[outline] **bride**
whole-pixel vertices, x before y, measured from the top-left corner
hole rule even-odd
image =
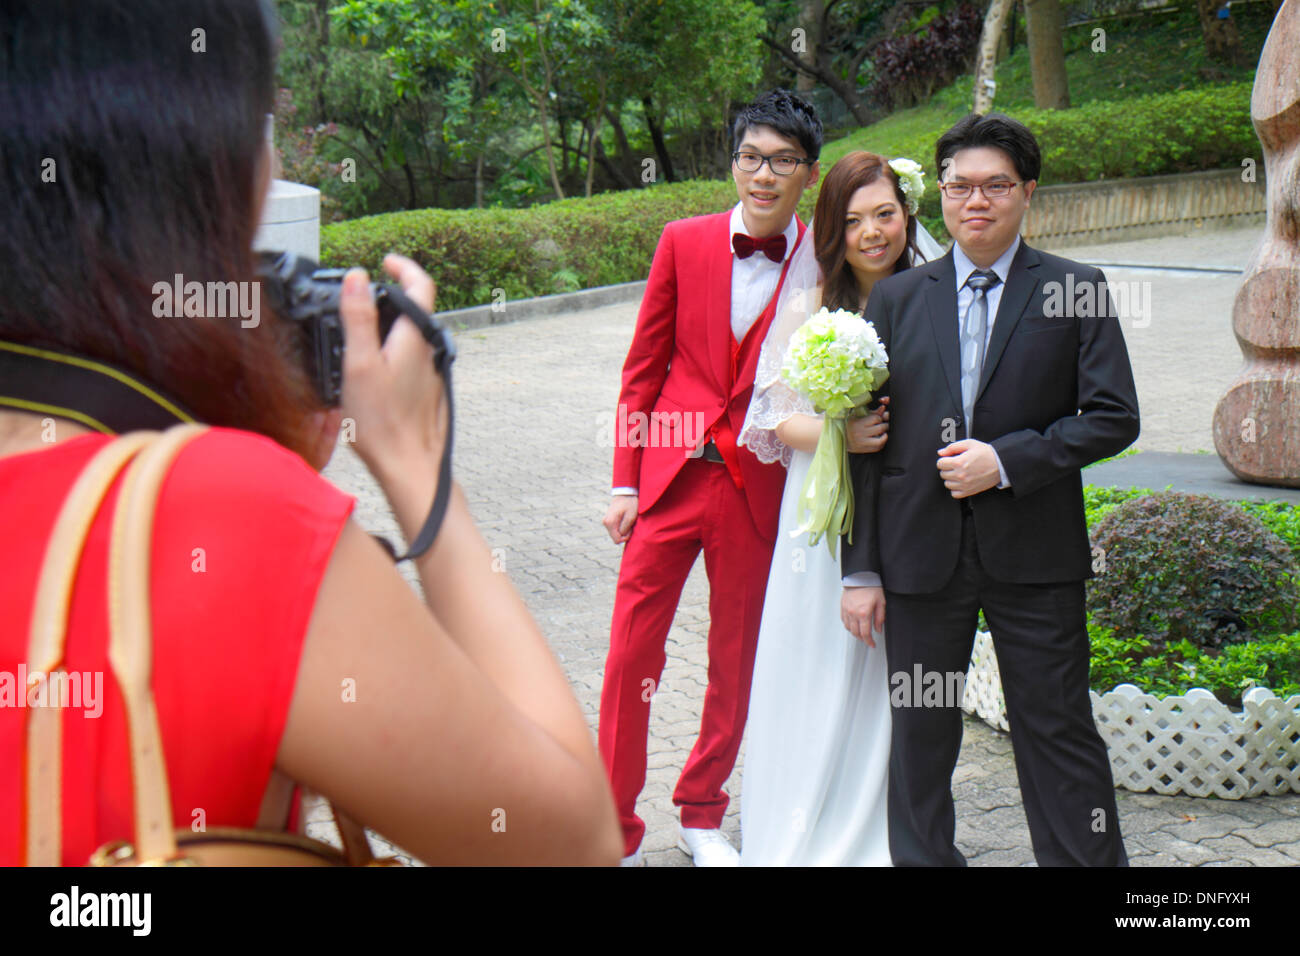
[[[839,566],[822,543],[810,548],[806,535],[796,535],[796,502],[821,432],[821,416],[779,378],[790,334],[822,306],[862,313],[876,281],[944,252],[914,218],[923,187],[919,166],[905,159],[888,163],[876,154],[857,151],[838,161],[823,180],[810,233],[794,253],[774,322],[762,346],[752,399],[740,440],[765,462],[783,461],[787,475],[761,625],[750,701],[741,809],[742,865],[890,865],[886,811],[891,722],[883,644],[871,647],[848,634],[840,620],[841,578]],[[877,452],[887,441],[888,411],[884,406],[847,424],[848,451]]]

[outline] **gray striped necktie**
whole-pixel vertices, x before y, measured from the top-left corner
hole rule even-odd
[[[966,422],[966,436],[972,438],[973,407],[981,375],[984,357],[988,315],[987,290],[1000,281],[993,271],[977,270],[969,276],[966,284],[973,290],[973,296],[965,311],[961,326],[961,383],[963,410]]]

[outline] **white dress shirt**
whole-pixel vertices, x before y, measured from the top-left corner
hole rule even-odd
[[[742,204],[738,202],[732,211],[728,241],[732,251],[731,326],[736,343],[743,342],[745,335],[775,294],[784,263],[792,254],[798,235],[798,228],[793,215],[784,231],[786,248],[783,260],[775,262],[769,259],[766,254],[757,251],[744,260],[735,254],[733,239],[736,233],[750,235],[743,221]]]
[[[736,233],[750,234],[743,221],[743,205],[738,202],[731,212],[728,241],[732,254],[730,325],[736,342],[740,343],[775,294],[785,262],[793,252],[798,235],[798,226],[793,215],[783,233],[786,239],[786,249],[783,261],[772,261],[762,252],[756,251],[744,260],[735,254],[733,238]],[[614,487],[611,495],[636,495],[638,489],[627,487]]]
[[[1011,263],[1020,246],[1021,240],[1018,234],[1014,241],[989,269],[998,276],[999,281],[986,291],[988,317],[984,350],[986,356],[1001,299],[1002,292],[1005,287]],[[966,284],[972,273],[979,268],[971,261],[958,244],[954,242],[952,248],[956,276],[957,310],[954,322],[959,323],[973,299],[975,291]],[[843,577],[842,584],[846,587],[880,587],[882,583],[881,576],[875,572],[859,572]],[[1010,488],[1008,477],[995,449],[994,456],[999,472],[999,489]],[[971,423],[967,422],[967,431],[969,435]]]

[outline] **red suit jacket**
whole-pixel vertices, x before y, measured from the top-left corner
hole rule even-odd
[[[732,260],[729,211],[671,222],[665,227],[655,253],[631,346],[624,365],[615,436],[613,487],[637,487],[641,514],[655,504],[686,461],[712,435],[744,493],[757,529],[766,539],[775,539],[786,470],[778,463],[762,464],[749,449],[735,445],[749,406],[759,351],[773,316],[776,294],[738,346],[730,327]],[[805,225],[796,219],[799,240],[804,237]]]

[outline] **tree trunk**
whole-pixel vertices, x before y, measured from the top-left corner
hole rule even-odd
[[[553,187],[557,199],[565,198],[557,170],[550,126],[550,118],[546,103],[546,90],[537,90],[535,94],[544,141],[544,150]]]
[[[816,80],[810,69],[816,65],[819,43],[819,25],[821,21],[824,4],[824,0],[800,0],[798,27],[804,31],[804,51],[794,53],[800,60],[810,68],[808,72],[801,71],[797,72],[796,91],[807,93],[815,88]]]
[[[592,194],[596,145],[599,139],[599,133],[606,101],[606,85],[603,75],[600,81],[600,102],[591,119],[591,130],[588,145],[587,165],[585,189],[585,196],[589,198]]]
[[[546,156],[554,190],[558,200],[565,197],[556,168],[554,152],[550,130],[550,120],[547,99],[552,87],[553,75],[546,48],[544,30],[539,22],[534,21],[540,57],[543,68],[542,87],[534,92],[540,115]],[[539,21],[541,16],[540,0],[535,0],[535,10]]]
[[[870,125],[876,120],[870,109],[858,94],[856,86],[856,76],[847,81],[843,80],[830,69],[825,67],[819,77],[844,102],[860,125],[865,126]]]
[[[475,208],[482,210],[483,206],[484,185],[483,178],[483,155],[481,150],[476,158],[475,169]]]
[[[659,160],[662,165],[666,182],[677,182],[661,128],[657,122],[654,113],[653,104],[649,95],[644,95],[642,99],[643,110],[647,125]]]
[[[560,174],[563,181],[568,181],[570,169],[569,148],[569,142],[567,138],[568,125],[564,116],[557,114],[556,120],[558,133],[558,141],[561,147],[560,159],[561,161]],[[581,148],[581,141],[578,146]]]
[[[632,147],[628,142],[628,135],[627,130],[623,129],[623,118],[607,106],[604,110],[604,117],[614,132],[614,141],[619,149],[619,163],[628,164],[632,159]]]
[[[413,210],[419,208],[417,200],[416,180],[410,163],[409,161],[401,163],[407,182],[408,192],[408,196],[405,208],[409,210]]]
[[[328,114],[325,92],[328,82],[330,69],[329,28],[329,8],[332,4],[331,0],[317,0],[316,11],[319,32],[317,52],[318,56],[317,98],[318,122],[326,122]]]
[[[1197,0],[1197,9],[1202,31],[1206,52],[1210,59],[1223,63],[1239,66],[1244,58],[1239,31],[1235,20],[1230,17],[1221,19],[1217,16],[1222,0]]]
[[[974,77],[974,99],[973,112],[984,115],[991,109],[994,97],[993,83],[999,42],[1004,35],[1004,22],[1012,8],[1014,0],[991,0],[984,22],[978,49]]]
[[[1065,68],[1063,42],[1064,18],[1060,0],[1025,0],[1027,38],[1030,52],[1032,82],[1036,107],[1042,109],[1064,109],[1069,107],[1068,79]]]
[[[638,178],[629,179],[622,168],[608,157],[601,141],[598,137],[595,142],[595,159],[605,170],[611,179],[615,183],[622,189],[643,188]]]

